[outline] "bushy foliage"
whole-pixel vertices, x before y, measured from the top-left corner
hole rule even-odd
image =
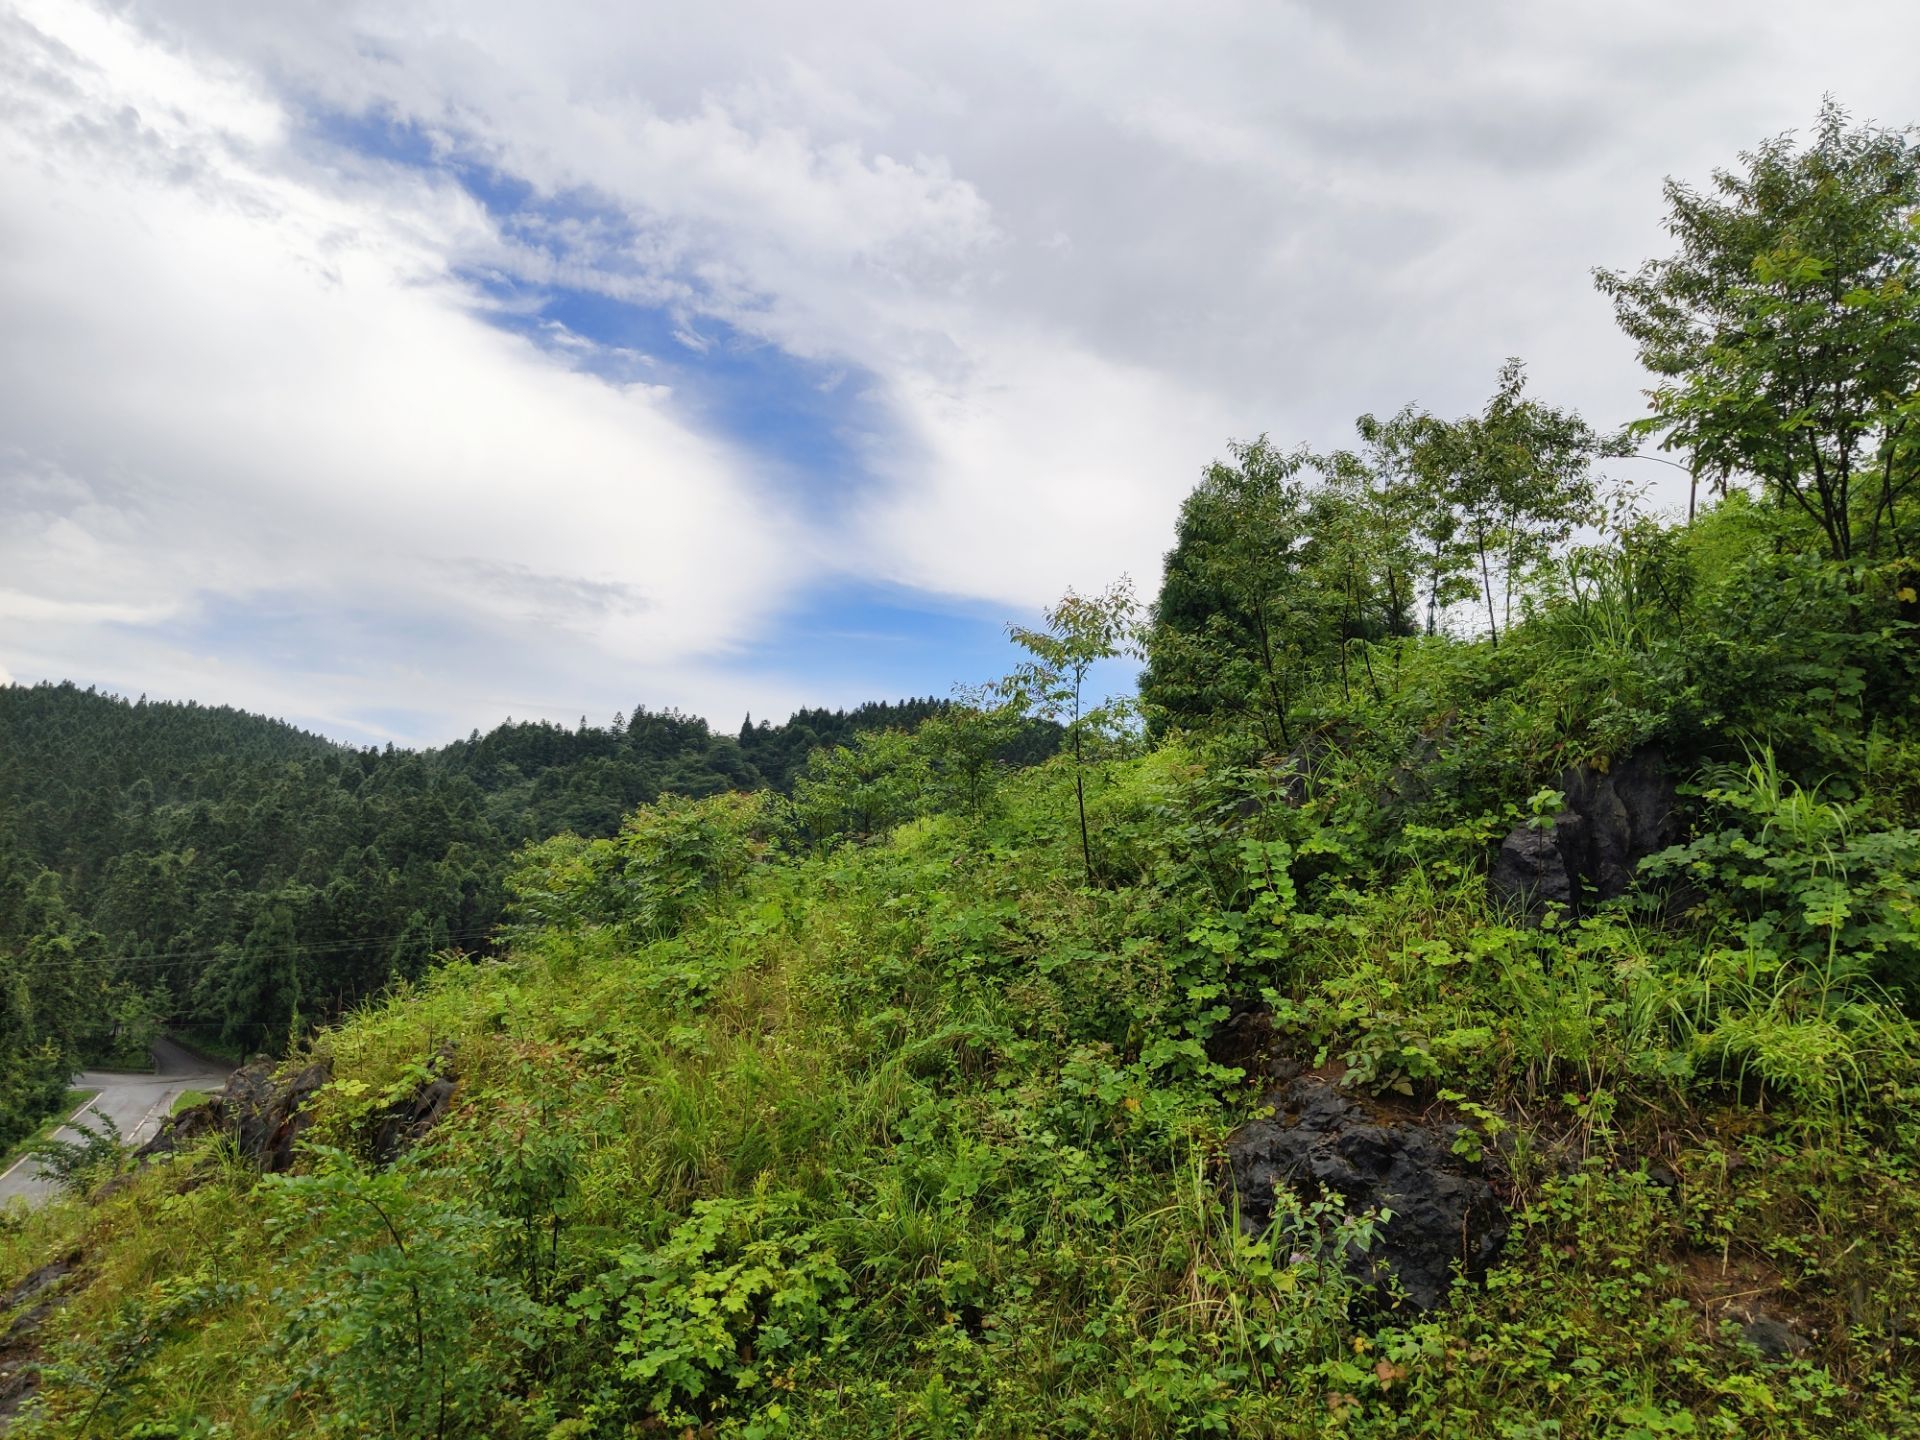
[[[592,926],[648,939],[677,931],[705,903],[735,893],[748,870],[764,853],[780,821],[778,806],[765,794],[727,794],[696,801],[673,797],[632,814],[614,837],[594,840],[564,834],[526,849],[507,878],[511,916],[522,926],[565,933]]]
[[[1702,829],[1691,842],[1647,861],[1650,876],[1682,875],[1728,941],[1749,953],[1753,967],[1769,971],[1789,966],[1805,971],[1826,989],[1869,978],[1913,994],[1920,981],[1920,831],[1908,826],[1872,827],[1866,802],[1834,802],[1784,776],[1770,748],[1741,771],[1720,770],[1703,790]]]
[[[371,1173],[337,1152],[318,1152],[310,1174],[275,1178],[266,1189],[266,1231],[304,1273],[300,1290],[283,1294],[284,1311],[272,1351],[282,1367],[278,1382],[262,1389],[254,1401],[255,1412],[275,1425],[309,1418],[322,1433],[408,1437],[491,1436],[501,1407],[517,1408],[502,1380],[511,1373],[514,1358],[539,1342],[546,1317],[512,1279],[488,1274],[487,1253],[502,1221],[487,1211],[434,1196],[412,1165]]]

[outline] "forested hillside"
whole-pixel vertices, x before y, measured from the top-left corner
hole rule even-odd
[[[0,958],[10,1002],[0,1045],[0,1143],[21,1134],[63,1094],[67,1072],[84,1062],[140,1063],[156,1026],[172,1026],[237,1052],[272,1050],[398,978],[417,978],[440,952],[488,949],[504,900],[500,877],[515,847],[556,833],[611,836],[626,813],[665,794],[703,795],[771,786],[788,792],[814,749],[870,730],[909,725],[944,708],[933,699],[798,712],[786,726],[746,726],[737,740],[690,716],[637,710],[605,727],[513,722],[434,751],[358,750],[232,708],[125,700],[66,685],[0,687]],[[1044,733],[1027,736],[1028,749],[1045,753]]]
[[[1669,189],[1674,256],[1600,278],[1651,373],[1652,416],[1623,438],[1533,393],[1516,362],[1471,414],[1363,417],[1349,451],[1246,442],[1207,470],[1183,507],[1158,595],[1143,615],[1125,584],[1063,601],[1013,638],[1026,658],[991,694],[818,753],[792,788],[657,797],[608,830],[535,839],[512,858],[500,954],[436,964],[193,1112],[137,1158],[101,1149],[63,1201],[0,1229],[0,1268],[17,1278],[1,1399],[28,1436],[769,1437],[1912,1437],[1920,1425],[1920,145],[1827,111],[1809,143],[1769,142],[1707,193]],[[1610,472],[1649,438],[1681,454],[1700,485],[1695,514],[1647,514]],[[492,824],[475,741],[462,764],[420,756],[416,796],[469,786],[442,824]],[[1064,727],[1059,754],[1025,769],[995,758],[1034,719]],[[1094,666],[1134,650],[1148,661],[1138,698],[1091,694]],[[385,763],[324,752],[271,762],[298,767]]]

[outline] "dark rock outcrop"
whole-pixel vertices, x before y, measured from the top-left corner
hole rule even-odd
[[[1489,893],[1496,902],[1519,906],[1525,912],[1536,916],[1550,905],[1571,906],[1575,887],[1553,830],[1520,826],[1507,835],[1488,874]]]
[[[1389,776],[1381,796],[1382,809],[1390,816],[1401,816],[1426,806],[1434,794],[1433,774],[1451,737],[1451,725],[1444,720],[1433,732],[1417,736]]]
[[[1457,1267],[1469,1277],[1479,1277],[1497,1257],[1507,1232],[1506,1210],[1480,1169],[1451,1150],[1459,1127],[1379,1116],[1320,1076],[1306,1074],[1273,1094],[1274,1119],[1249,1122],[1229,1140],[1228,1151],[1243,1227],[1261,1233],[1273,1220],[1278,1193],[1287,1189],[1308,1200],[1337,1192],[1349,1213],[1382,1207],[1392,1212],[1369,1251],[1348,1253],[1348,1272],[1384,1297],[1395,1282],[1409,1304],[1424,1312],[1442,1303]]]
[[[1561,779],[1566,805],[1563,813],[1579,820],[1560,841],[1571,871],[1579,877],[1582,887],[1581,903],[1617,898],[1631,887],[1635,867],[1641,859],[1669,845],[1677,838],[1675,785],[1658,751],[1642,750],[1622,760],[1603,773],[1588,766],[1569,770]]]
[[[1205,1043],[1207,1058],[1214,1064],[1241,1069],[1250,1082],[1259,1081],[1269,1086],[1292,1080],[1307,1068],[1293,1057],[1279,1053],[1270,1010],[1262,1000],[1241,999],[1231,1002],[1229,1016],[1210,1034]]]
[[[292,1168],[297,1139],[312,1122],[311,1100],[331,1078],[331,1059],[316,1060],[285,1080],[277,1076],[273,1062],[263,1057],[232,1073],[224,1090],[207,1101],[167,1119],[153,1137],[133,1154],[137,1163],[170,1154],[203,1135],[222,1131],[231,1135],[240,1154],[264,1172],[279,1173]]]
[[[264,1172],[279,1173],[292,1168],[298,1139],[312,1122],[311,1101],[332,1078],[331,1061],[323,1058],[284,1078],[277,1075],[272,1061],[260,1058],[232,1074],[224,1091],[164,1122],[155,1136],[135,1152],[136,1163],[167,1155],[212,1132],[230,1134],[240,1154]],[[412,1092],[369,1115],[361,1133],[374,1162],[386,1165],[424,1137],[448,1110],[458,1084],[450,1055],[444,1052],[432,1061],[429,1074]]]
[[[312,1124],[311,1100],[332,1079],[332,1060],[324,1058],[312,1062],[287,1079],[277,1078],[270,1063],[257,1061],[232,1074],[223,1096],[226,1123],[241,1154],[265,1172],[278,1173],[292,1168],[296,1140]]]
[[[33,1271],[0,1298],[0,1315],[12,1315],[0,1339],[0,1429],[4,1429],[40,1385],[41,1331],[49,1317],[74,1294],[85,1278],[73,1275],[81,1258],[77,1251]]]
[[[444,1052],[432,1062],[430,1076],[419,1084],[412,1093],[383,1108],[370,1117],[369,1150],[376,1164],[386,1165],[423,1139],[447,1112],[457,1087],[458,1077],[453,1071],[450,1056]]]
[[[1809,1348],[1809,1341],[1790,1325],[1772,1317],[1763,1316],[1752,1320],[1743,1326],[1740,1333],[1742,1341],[1756,1348],[1763,1357],[1773,1360],[1787,1360]]]
[[[205,1135],[221,1131],[225,1124],[225,1107],[223,1097],[217,1095],[165,1119],[152,1137],[134,1151],[133,1158],[136,1163],[172,1154],[191,1142]]]
[[[1551,904],[1578,911],[1627,893],[1638,862],[1678,839],[1674,782],[1659,751],[1642,749],[1603,771],[1588,766],[1568,768],[1559,779],[1563,806],[1549,827],[1518,826],[1506,837],[1488,875],[1490,898],[1536,918]]]

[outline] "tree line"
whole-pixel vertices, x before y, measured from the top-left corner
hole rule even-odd
[[[503,910],[502,875],[515,849],[551,835],[612,836],[624,815],[665,795],[705,796],[728,791],[791,791],[812,753],[864,733],[911,725],[948,708],[934,697],[796,712],[784,725],[747,721],[736,735],[715,732],[699,717],[638,707],[605,725],[513,721],[434,750],[357,749],[270,719],[223,707],[127,700],[66,684],[0,687],[0,1142],[19,1133],[58,1103],[69,1074],[84,1063],[142,1064],[156,1029],[169,1026],[236,1053],[273,1049],[401,978],[417,977],[442,951],[486,949]],[[1033,755],[1049,753],[1045,734],[1025,740]]]
[[[1758,146],[1702,190],[1674,180],[1664,187],[1676,252],[1630,271],[1598,269],[1594,277],[1650,374],[1649,414],[1609,434],[1528,392],[1525,365],[1509,359],[1480,411],[1450,419],[1411,403],[1388,417],[1360,416],[1354,446],[1325,453],[1256,438],[1209,468],[1183,506],[1154,616],[1142,697],[1152,724],[1196,727],[1231,718],[1257,732],[1271,751],[1293,748],[1304,698],[1318,676],[1336,676],[1342,698],[1383,692],[1381,641],[1431,635],[1448,622],[1486,636],[1496,650],[1554,559],[1576,535],[1623,531],[1633,517],[1623,489],[1600,484],[1601,467],[1654,440],[1690,478],[1689,518],[1701,491],[1752,497],[1780,519],[1776,546],[1819,555],[1860,575],[1908,565],[1920,535],[1912,492],[1920,476],[1920,149],[1913,130],[1856,125],[1829,101],[1805,142],[1789,133]]]

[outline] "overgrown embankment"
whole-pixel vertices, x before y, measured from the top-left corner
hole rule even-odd
[[[929,751],[893,740],[887,767],[846,766],[840,802],[883,820],[871,841],[802,845],[781,801],[736,795],[641,810],[615,840],[547,842],[522,857],[509,959],[449,965],[316,1042],[329,1064],[279,1174],[217,1135],[186,1144],[89,1208],[60,1207],[17,1223],[5,1239],[12,1270],[79,1251],[69,1301],[40,1320],[38,1406],[16,1433],[519,1435],[1901,1435],[1913,1414],[1920,1044],[1891,992],[1912,962],[1913,745],[1875,717],[1871,685],[1853,724],[1777,727],[1783,746],[1815,733],[1871,763],[1816,795],[1773,764],[1696,759],[1681,777],[1684,835],[1618,900],[1527,915],[1488,900],[1484,867],[1508,831],[1555,824],[1554,768],[1569,755],[1549,697],[1589,686],[1582,723],[1629,725],[1645,668],[1696,663],[1662,646],[1722,643],[1678,613],[1637,653],[1573,645],[1565,607],[1522,625],[1499,648],[1434,639],[1380,647],[1380,691],[1330,700],[1307,752],[1264,759],[1229,732],[1143,747],[1121,734],[969,797],[928,779]],[[1285,1077],[1305,1072],[1349,1109],[1329,1132],[1426,1126],[1428,1164],[1483,1184],[1503,1216],[1484,1274],[1419,1295],[1396,1268],[1394,1216],[1287,1169],[1250,1216],[1226,1156],[1241,1126],[1292,1124]],[[1690,603],[1740,610],[1745,571],[1711,574]],[[1673,752],[1696,724],[1675,704],[1653,726]],[[1756,660],[1793,667],[1820,649],[1812,637]],[[430,1124],[395,1123],[449,1083]],[[1094,875],[1081,848],[1076,791],[1084,792]]]

